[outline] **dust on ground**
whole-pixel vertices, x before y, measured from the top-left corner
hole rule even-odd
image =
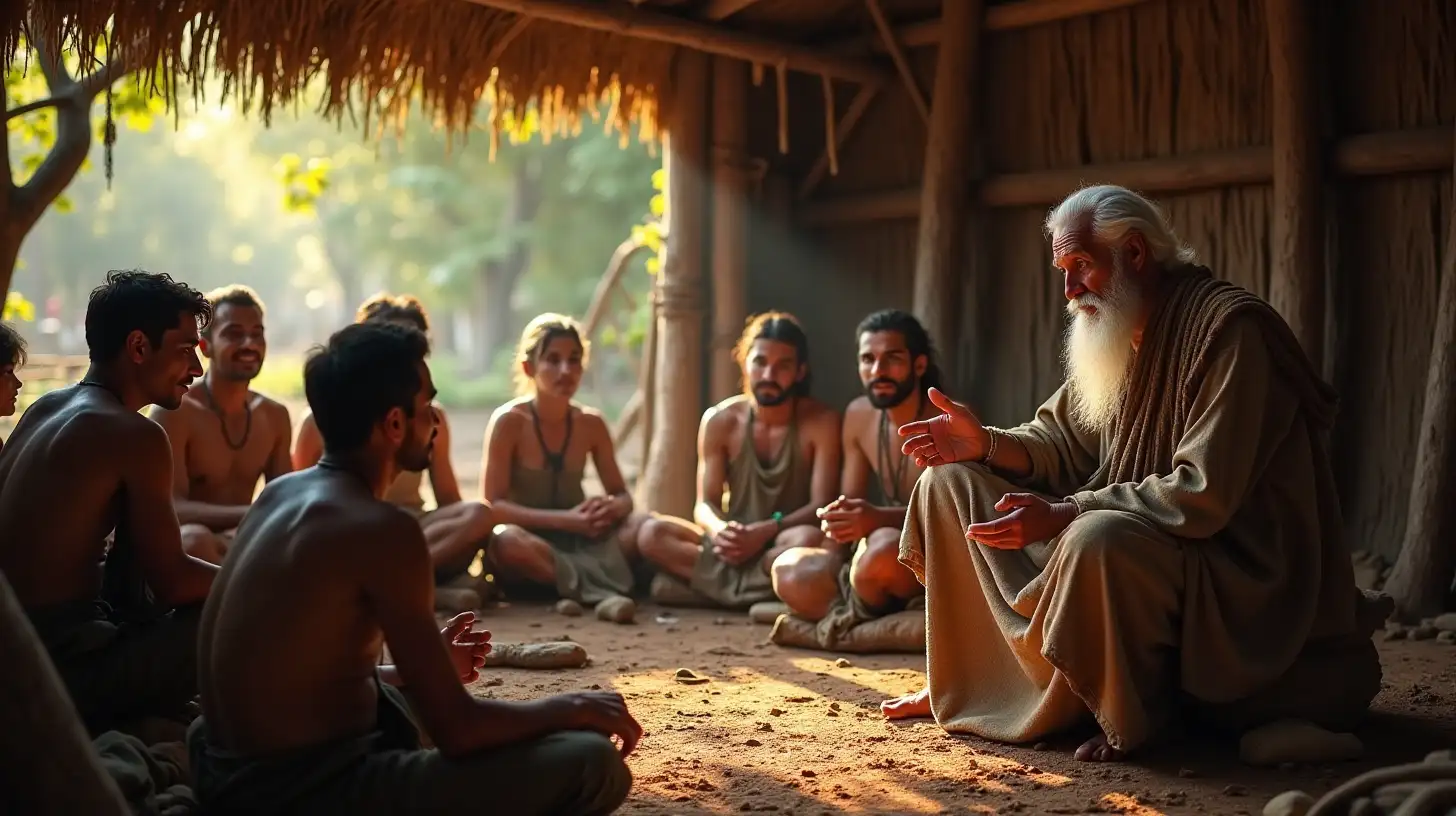
[[[1032,747],[1014,747],[947,735],[931,722],[887,723],[877,711],[880,700],[924,686],[924,657],[908,655],[864,656],[785,649],[766,643],[769,627],[751,624],[743,614],[694,610],[667,610],[644,603],[632,627],[557,615],[546,606],[515,604],[478,613],[499,643],[570,638],[586,647],[593,660],[585,669],[542,671],[490,668],[471,689],[477,695],[519,700],[568,691],[602,688],[621,692],[646,732],[630,763],[636,782],[623,813],[663,814],[770,812],[789,814],[887,813],[993,813],[1258,814],[1269,797],[1295,787],[1316,796],[1370,767],[1420,760],[1429,750],[1456,745],[1456,646],[1432,641],[1380,642],[1386,679],[1370,722],[1360,730],[1367,756],[1360,762],[1282,769],[1254,769],[1238,763],[1235,744],[1183,741],[1157,747],[1135,762],[1096,766],[1071,760],[1076,735]],[[712,679],[701,685],[679,685],[673,674],[683,667]]]

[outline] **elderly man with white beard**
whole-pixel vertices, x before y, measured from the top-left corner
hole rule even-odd
[[[1345,729],[1365,713],[1380,686],[1381,666],[1370,636],[1389,610],[1389,598],[1364,596],[1355,585],[1327,448],[1338,397],[1309,363],[1287,325],[1264,301],[1201,268],[1155,204],[1120,186],[1094,186],[1072,194],[1051,212],[1045,225],[1071,315],[1063,354],[1068,378],[1028,423],[1007,430],[983,426],[968,408],[932,391],[941,415],[901,427],[905,453],[926,468],[910,498],[899,556],[927,589],[927,689],[883,704],[887,718],[933,716],[945,730],[1006,742],[1030,742],[1094,720],[1101,732],[1076,749],[1077,760],[1116,761],[1165,732],[1175,715],[1239,730],[1287,717]]]

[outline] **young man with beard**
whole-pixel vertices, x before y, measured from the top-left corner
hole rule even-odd
[[[489,632],[473,632],[474,613],[462,613],[440,631],[434,613],[434,568],[424,534],[412,516],[384,498],[398,474],[428,469],[437,428],[426,336],[415,328],[385,323],[359,323],[340,330],[305,364],[305,388],[325,450],[316,465],[267,484],[244,520],[203,615],[199,661],[204,712],[188,733],[195,792],[204,811],[215,814],[442,813],[488,809],[511,814],[608,813],[624,801],[632,781],[624,760],[642,734],[619,694],[591,691],[525,702],[473,698],[461,684],[475,681],[489,647]],[[416,715],[439,750],[425,750],[411,715]],[[394,663],[379,665],[385,643]]]
[[[84,326],[92,365],[78,384],[43,395],[27,410],[0,455],[0,567],[48,651],[81,716],[93,733],[143,717],[177,715],[196,693],[197,610],[210,589],[217,567],[187,555],[182,548],[172,492],[172,456],[165,431],[138,413],[148,403],[176,409],[201,369],[197,354],[200,326],[206,326],[212,310],[201,294],[167,276],[137,271],[112,272],[90,297]]]
[[[787,645],[815,645],[827,649],[859,647],[846,640],[853,629],[923,601],[923,589],[912,572],[897,560],[908,497],[921,471],[900,449],[899,427],[937,413],[926,392],[942,384],[928,332],[912,314],[897,310],[881,310],[866,317],[856,329],[859,375],[866,392],[848,405],[843,422],[841,496],[819,511],[822,531],[829,540],[824,549],[802,548],[785,553],[773,566],[774,589],[796,618],[776,626],[773,638]],[[922,651],[924,647],[923,619],[910,626],[892,625],[889,630],[859,636],[870,650]],[[790,632],[796,628],[812,634],[807,640]]]
[[[266,354],[265,309],[257,294],[247,286],[233,285],[209,292],[207,298],[213,309],[213,319],[201,336],[200,352],[211,360],[206,373],[189,391],[175,411],[156,406],[149,416],[166,430],[172,447],[174,491],[184,550],[196,557],[220,565],[239,523],[250,506],[260,478],[271,481],[292,470],[290,455],[292,432],[288,411],[282,404],[249,389],[249,384],[260,372]]]
[[[777,558],[798,547],[822,547],[825,539],[817,524],[816,512],[835,497],[840,455],[839,418],[835,412],[810,396],[809,342],[796,318],[784,312],[768,312],[750,319],[733,352],[744,371],[744,392],[707,410],[699,427],[698,494],[693,521],[656,515],[642,524],[638,542],[639,553],[662,571],[653,580],[652,596],[661,603],[706,604],[743,609],[775,598],[769,570]]]
[[[1076,751],[1078,760],[1114,761],[1156,739],[1175,711],[1234,730],[1289,717],[1344,731],[1363,715],[1380,687],[1381,667],[1370,636],[1393,606],[1388,598],[1366,597],[1355,586],[1329,460],[1329,437],[1337,395],[1314,371],[1287,325],[1268,304],[1198,267],[1157,206],[1120,186],[1096,186],[1077,191],[1051,212],[1045,225],[1072,317],[1064,352],[1069,377],[1029,422],[1012,429],[987,428],[966,407],[934,394],[941,415],[902,427],[906,452],[928,467],[911,496],[900,558],[927,585],[927,690],[885,703],[887,717],[932,716],[948,730],[1022,743],[1095,719],[1101,731]]]
[[[437,447],[427,472],[436,508],[427,511],[422,491],[425,473],[402,471],[384,498],[414,516],[422,528],[436,564],[437,598],[442,610],[452,612],[478,608],[492,586],[487,581],[474,579],[468,571],[478,552],[487,544],[495,523],[489,503],[463,499],[451,457],[451,425],[444,407],[434,402],[431,409],[437,416]],[[412,295],[396,295],[382,292],[368,298],[356,311],[355,323],[388,323],[416,328],[429,337],[429,318],[422,303]],[[304,416],[292,454],[293,468],[300,470],[314,465],[323,453],[323,441],[311,413]]]

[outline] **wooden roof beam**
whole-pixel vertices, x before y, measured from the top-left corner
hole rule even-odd
[[[719,21],[727,18],[759,2],[759,0],[706,0],[698,14],[701,19],[709,21]]]
[[[1067,20],[1138,5],[1150,0],[1020,0],[1020,2],[990,6],[986,11],[983,25],[985,31],[1007,31]],[[895,27],[895,39],[902,47],[911,48],[939,44],[942,36],[942,20],[933,19]],[[887,51],[886,47],[879,37],[865,35],[846,40],[830,47],[836,54],[865,54]]]
[[[515,13],[528,17],[635,38],[660,42],[764,65],[785,65],[791,69],[866,84],[882,83],[890,77],[890,72],[876,61],[862,57],[840,55],[797,44],[772,40],[748,33],[719,28],[710,23],[671,15],[622,4],[603,3],[598,0],[467,0],[477,5]]]
[[[1116,183],[1149,195],[1171,195],[1213,189],[1270,183],[1274,175],[1273,149],[1265,146],[1188,154],[1107,164],[1098,164],[991,176],[979,184],[976,192],[985,207],[1052,206],[1086,183]],[[1452,166],[1456,153],[1449,126],[1348,136],[1336,143],[1326,163],[1329,175],[1336,178],[1365,178],[1444,170]],[[921,211],[921,187],[915,186],[883,191],[853,194],[802,202],[795,216],[800,225],[815,226],[918,218]]]

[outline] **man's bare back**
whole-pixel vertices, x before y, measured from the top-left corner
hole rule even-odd
[[[259,755],[366,734],[374,727],[377,708],[376,674],[383,642],[381,626],[363,600],[370,549],[402,545],[392,532],[417,526],[409,514],[377,499],[356,475],[339,470],[317,467],[282,477],[263,490],[240,529],[204,612],[199,647],[200,684],[212,741],[244,755]],[[214,632],[220,615],[235,623],[222,633]]]
[[[77,385],[43,395],[25,412],[0,457],[0,537],[0,565],[24,607],[35,608],[99,597],[108,535],[116,528],[119,546],[132,534],[123,494],[162,473],[164,489],[170,454],[165,434],[145,417],[127,409],[105,388]]]
[[[183,524],[200,524],[213,529],[227,529],[236,525],[236,520],[225,518],[208,507],[244,507],[252,503],[260,477],[270,480],[290,471],[291,421],[285,406],[257,392],[249,391],[246,398],[250,416],[228,417],[226,422],[210,404],[203,381],[191,387],[180,407],[173,411],[154,407],[150,417],[166,430],[173,446],[175,460],[174,479],[177,488],[179,521]]]

